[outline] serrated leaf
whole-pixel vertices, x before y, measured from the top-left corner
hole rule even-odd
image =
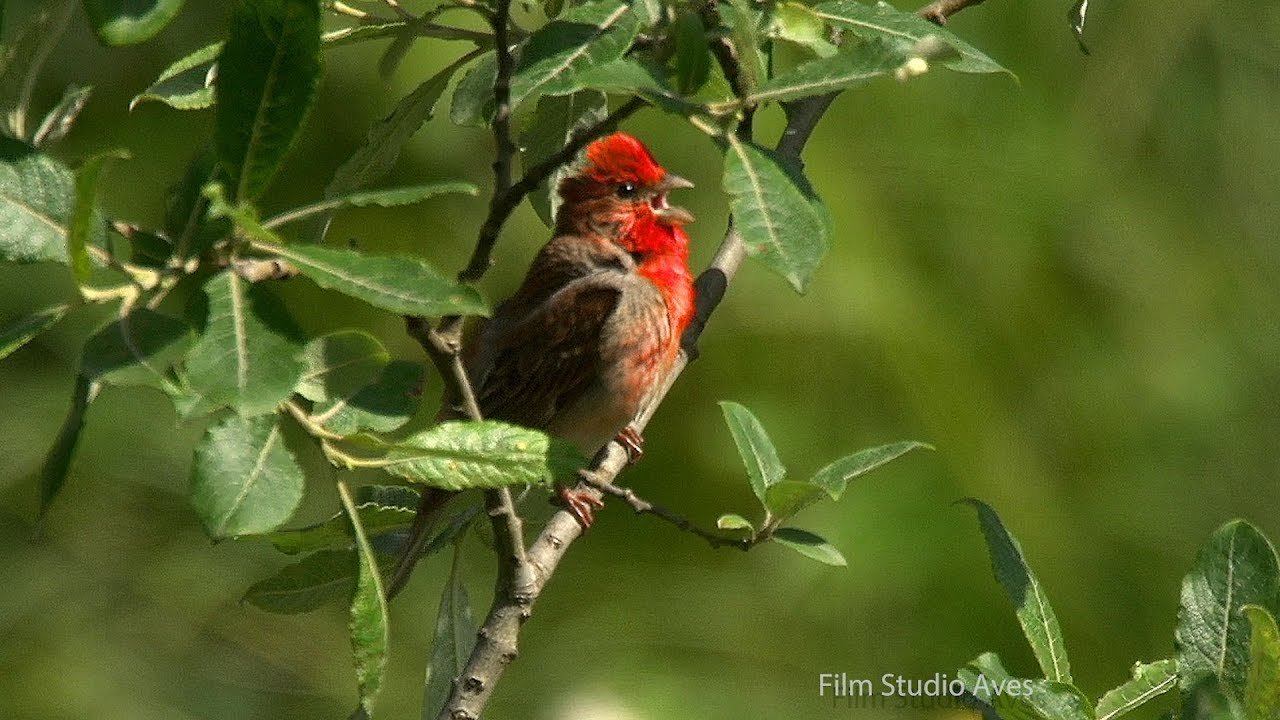
[[[1249,624],[1240,611],[1243,606],[1252,604],[1273,610],[1280,594],[1280,569],[1274,549],[1268,540],[1257,528],[1242,520],[1234,520],[1220,527],[1203,547],[1192,570],[1183,580],[1176,640],[1180,687],[1190,689],[1208,678],[1214,678],[1228,697],[1238,701],[1243,699],[1248,674],[1250,633]]]
[[[576,76],[581,70],[620,59],[631,45],[640,29],[640,20],[629,4],[615,0],[588,3],[569,9],[558,18],[539,29],[521,46],[518,62],[511,80],[510,105],[513,109],[526,101],[545,94],[551,95],[568,94],[584,88]]]
[[[581,467],[583,460],[572,447],[539,431],[495,421],[464,422],[456,421],[444,423],[399,441],[392,445],[380,465],[391,474],[433,487],[452,490],[546,484]]]
[[[471,315],[487,316],[490,310],[477,291],[472,287],[456,283],[440,274],[420,259],[406,256],[365,256],[354,251],[311,246],[285,246],[254,242],[255,248],[287,260],[320,286],[346,294],[380,308],[400,314],[422,316]]]
[[[33,92],[45,65],[64,32],[73,10],[72,0],[50,0],[43,3],[37,12],[23,27],[15,39],[0,48],[0,110],[3,114],[8,133],[13,137],[24,140],[29,139],[27,117]]]
[[[365,332],[353,330],[345,330],[328,334],[312,340],[306,347],[303,354],[306,370],[295,392],[310,400],[319,403],[338,398],[349,397],[374,380],[391,360],[390,355],[380,341]]]
[[[230,35],[218,59],[218,76],[215,86],[216,105],[215,138],[220,160],[232,179],[237,201],[252,201],[264,192],[299,136],[304,121],[317,95],[320,73],[320,8],[318,0],[238,0],[233,10]]]
[[[520,138],[522,149],[522,164],[526,170],[546,160],[564,148],[577,131],[602,121],[608,114],[607,96],[597,91],[585,91],[569,95],[553,97],[547,96],[539,99],[534,112]],[[554,218],[560,204],[559,183],[572,169],[566,165],[561,165],[529,196],[531,204],[539,216],[548,227],[554,227]]]
[[[471,57],[466,56],[429,78],[402,99],[389,114],[370,128],[364,144],[337,170],[325,190],[325,198],[339,197],[377,181],[390,171],[404,146],[433,115],[437,102],[453,76]]]
[[[1256,605],[1247,605],[1241,608],[1251,627],[1250,660],[1244,695],[1244,706],[1248,720],[1275,720],[1280,717],[1280,630],[1273,615],[1266,608]]]
[[[395,361],[387,365],[376,380],[347,397],[335,398],[314,408],[313,419],[330,431],[342,435],[353,435],[363,430],[386,433],[401,427],[415,415],[421,402],[424,368],[420,363]]]
[[[1042,670],[1049,681],[1068,684],[1072,682],[1069,662],[1059,623],[1040,582],[1030,568],[1018,542],[1005,528],[996,512],[989,506],[977,499],[967,498],[963,502],[975,508],[989,551],[995,576],[1013,603],[1018,620]]]
[[[804,292],[827,250],[829,230],[826,218],[807,184],[800,180],[771,153],[753,144],[744,143],[730,135],[723,185],[729,195],[735,226],[741,235],[748,254],[759,259],[768,267],[787,279],[798,292]]]
[[[176,61],[165,69],[151,85],[132,99],[129,106],[131,111],[144,102],[152,101],[159,102],[178,110],[196,110],[212,107],[214,103],[214,84],[217,73],[217,61],[223,50],[223,42],[216,42],[205,46]]]
[[[25,345],[37,336],[49,329],[64,317],[70,308],[69,303],[52,306],[16,320],[0,328],[0,360],[4,359]]]
[[[383,207],[387,208],[415,204],[441,194],[454,193],[476,195],[479,191],[473,184],[462,182],[442,182],[429,184],[351,193],[347,195],[333,198],[285,212],[264,222],[264,227],[271,229],[289,223],[321,215],[327,215],[340,209],[351,208]]]
[[[185,321],[144,308],[137,308],[101,329],[86,341],[83,353],[82,370],[89,378],[111,385],[143,385],[162,388],[169,384],[168,370],[188,349],[193,339],[192,329]]]
[[[1096,720],[1112,720],[1121,716],[1175,687],[1177,683],[1177,663],[1173,658],[1147,664],[1135,663],[1130,680],[1104,694],[1098,703],[1095,712]]]
[[[847,562],[843,555],[823,538],[813,533],[798,528],[784,527],[774,531],[770,537],[774,541],[806,557],[828,565],[842,567],[847,566]]]
[[[203,332],[186,357],[187,378],[193,390],[208,404],[215,406],[232,406],[245,417],[271,412],[292,393],[303,373],[301,334],[278,299],[260,284],[252,286],[229,269],[211,278],[203,288],[208,307],[208,318]]]
[[[463,581],[461,563],[462,547],[459,542],[455,547],[448,581],[442,593],[437,616],[432,655],[427,667],[424,692],[423,720],[433,720],[449,698],[455,680],[464,669],[477,640],[477,627],[472,615],[471,604]]]
[[[111,46],[120,46],[140,43],[152,38],[171,22],[183,7],[184,0],[84,0],[84,6],[92,27],[102,42]]]
[[[92,268],[88,252],[89,241],[105,236],[104,220],[97,206],[97,188],[106,165],[113,160],[126,159],[130,156],[122,151],[110,151],[92,156],[75,172],[74,189],[74,201],[67,232],[68,256],[73,273],[81,285],[88,281]]]
[[[809,61],[761,85],[748,99],[752,103],[771,101],[780,102],[841,91],[891,73],[908,60],[908,48],[898,43],[876,40],[845,47],[833,55]]]
[[[97,393],[98,386],[82,374],[77,372],[71,400],[71,406],[41,467],[39,517],[43,518],[50,505],[66,481],[74,452],[79,440],[88,407]]]
[[[355,503],[345,483],[338,481],[338,492],[351,523],[359,558],[359,569],[355,592],[351,602],[349,627],[359,693],[359,705],[366,717],[372,717],[376,698],[380,691],[384,673],[389,636],[387,603],[380,571],[377,560],[361,522]]]
[[[356,494],[357,508],[363,528],[371,538],[392,530],[409,526],[415,517],[420,495],[413,489],[401,486],[375,486],[359,486]],[[316,550],[350,548],[355,541],[347,515],[344,510],[326,521],[301,528],[276,531],[266,536],[276,549],[287,554],[297,554]]]
[[[740,515],[734,514],[724,514],[719,517],[716,522],[717,528],[727,530],[733,530],[735,529],[746,530],[754,534],[755,530],[754,525],[748,520]]]
[[[709,77],[712,59],[708,48],[707,31],[700,14],[694,11],[686,11],[678,17],[671,30],[675,49],[675,86],[682,94],[691,94],[697,92],[705,83]]]
[[[44,118],[34,134],[32,144],[37,148],[46,146],[62,139],[68,134],[91,96],[92,87],[73,85],[68,86],[59,102]]]
[[[288,520],[300,503],[304,489],[304,476],[293,455],[284,445],[278,415],[249,418],[230,416],[210,427],[196,449],[192,478],[192,503],[208,534],[215,539],[272,532]]]
[[[978,73],[1004,72],[1013,75],[1008,70],[951,32],[913,13],[900,11],[884,2],[872,6],[849,0],[833,0],[817,5],[814,9],[818,15],[833,24],[849,28],[853,33],[865,38],[881,38],[912,47],[928,36],[937,37],[960,53],[958,58],[943,62],[948,67],[959,72]]]
[[[67,238],[75,194],[75,176],[64,164],[15,140],[0,137],[0,260],[23,263],[47,261],[68,263]],[[95,223],[90,228],[86,244],[101,245],[106,229]]]
[[[1091,707],[1086,697],[1071,684],[1038,679],[1032,680],[1013,678],[1006,672],[995,653],[984,653],[958,672],[958,676],[969,692],[995,710],[996,716],[1004,720],[1094,720]]]
[[[726,422],[747,472],[752,489],[758,499],[764,502],[767,489],[785,478],[786,470],[779,458],[775,447],[761,423],[748,409],[737,403],[722,400],[720,405]]]
[[[321,550],[284,567],[275,575],[255,583],[245,593],[243,599],[261,609],[274,613],[293,614],[311,611],[328,604],[350,597],[357,573],[357,558],[355,549],[340,550]]]

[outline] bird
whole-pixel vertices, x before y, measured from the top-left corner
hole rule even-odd
[[[643,456],[643,438],[631,423],[676,359],[682,336],[696,312],[694,280],[688,265],[690,238],[683,227],[695,220],[690,212],[669,202],[670,192],[693,187],[693,183],[663,168],[640,140],[624,132],[615,132],[588,143],[579,164],[556,187],[561,202],[555,214],[553,237],[538,251],[519,286],[474,333],[465,351],[465,369],[482,417],[538,429],[572,443],[588,458],[616,438],[633,464]],[[407,579],[415,552],[435,514],[457,493],[426,487],[392,586],[398,589]],[[585,530],[594,523],[594,509],[604,505],[596,496],[558,484],[557,497]],[[437,421],[465,419],[457,398],[446,395]]]

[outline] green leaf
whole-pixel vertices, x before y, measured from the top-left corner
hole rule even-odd
[[[842,567],[847,566],[847,561],[839,551],[820,536],[798,528],[784,527],[774,531],[770,537],[774,541],[806,557],[828,565]]]
[[[620,59],[631,45],[640,29],[640,20],[629,4],[615,0],[588,3],[569,9],[558,18],[539,29],[522,45],[517,65],[511,81],[510,104],[513,109],[528,100],[544,94],[553,95],[569,94],[585,88],[576,77],[581,70]],[[489,91],[492,96],[492,82]]]
[[[295,392],[318,404],[332,399],[349,397],[374,380],[390,361],[390,355],[377,339],[365,332],[353,330],[345,330],[328,334],[312,340],[306,347],[303,357],[307,368]]]
[[[1013,603],[1018,620],[1047,680],[1068,684],[1072,682],[1070,666],[1058,621],[1040,582],[1028,565],[1019,543],[1005,528],[996,512],[989,506],[976,499],[968,498],[962,501],[975,508],[988,546],[995,576]]]
[[[352,193],[305,206],[283,213],[264,222],[264,227],[271,229],[290,223],[321,215],[326,215],[337,210],[354,207],[394,207],[418,203],[440,194],[457,193],[475,196],[479,191],[473,184],[462,182],[442,182],[430,184]]]
[[[708,45],[706,28],[699,13],[695,11],[686,11],[678,17],[672,28],[672,37],[675,47],[675,86],[682,94],[692,94],[699,90],[706,82],[710,74],[711,58]]]
[[[36,147],[43,147],[63,139],[71,130],[79,115],[87,103],[92,92],[92,87],[73,85],[68,86],[59,102],[45,117],[33,136],[32,144]]]
[[[102,42],[111,46],[120,46],[140,43],[152,38],[171,22],[182,8],[185,0],[84,0],[84,6],[92,27]]]
[[[865,449],[839,459],[817,471],[808,482],[823,489],[834,500],[839,500],[850,481],[874,470],[914,450],[920,449],[933,450],[931,445],[915,441],[903,441]]]
[[[1096,720],[1112,720],[1123,715],[1175,687],[1177,683],[1177,667],[1175,659],[1168,659],[1148,664],[1135,663],[1132,672],[1132,679],[1104,694],[1098,703],[1095,712]]]
[[[366,256],[351,250],[334,249],[317,246],[286,246],[254,241],[254,248],[289,261],[319,286],[346,294],[375,306],[398,314],[424,316],[465,315],[489,315],[488,306],[474,288],[456,283],[444,277],[420,259],[402,256]]]
[[[361,522],[357,507],[345,483],[339,480],[338,489],[341,500],[351,522],[359,557],[359,572],[355,592],[351,603],[349,627],[359,692],[359,704],[366,717],[372,717],[376,698],[380,691],[384,673],[389,636],[387,604],[379,567]]]
[[[244,417],[271,412],[290,395],[303,375],[304,365],[301,359],[301,335],[279,300],[261,285],[251,285],[228,269],[211,278],[203,288],[208,306],[208,318],[203,333],[186,356],[187,376],[192,388],[208,405],[233,407]]]
[[[68,263],[67,238],[75,193],[75,177],[60,161],[38,153],[25,144],[9,139],[0,139],[0,260],[23,263],[49,261]],[[85,244],[101,245],[106,229],[95,224],[91,229]]]
[[[908,48],[900,44],[876,40],[842,48],[838,53],[807,62],[761,85],[747,100],[754,103],[769,101],[783,102],[816,95],[822,95],[847,89],[891,73],[908,60]]]
[[[786,470],[779,458],[776,449],[759,420],[745,407],[734,402],[722,401],[720,405],[726,422],[747,472],[752,489],[758,499],[764,503],[767,489],[785,478]]]
[[[370,128],[364,144],[336,172],[325,190],[325,198],[339,197],[377,181],[390,171],[404,146],[433,115],[437,102],[453,76],[471,57],[465,56],[423,82],[413,91],[404,97],[388,115]]]
[[[1247,618],[1251,627],[1250,662],[1244,694],[1244,704],[1248,720],[1275,720],[1280,717],[1280,630],[1273,615],[1266,608],[1256,605],[1247,605],[1242,608],[1242,612]]]
[[[774,525],[783,522],[807,507],[826,497],[827,493],[822,488],[807,482],[791,480],[783,480],[770,485],[767,489],[762,502],[768,510]]]
[[[1071,684],[1038,679],[1032,680],[1013,678],[1005,670],[994,653],[984,653],[959,672],[959,677],[971,694],[992,707],[1001,720],[1094,720],[1091,706],[1087,698]]]
[[[10,136],[23,140],[28,139],[27,116],[35,86],[41,75],[43,68],[63,34],[73,10],[72,0],[48,0],[21,30],[17,37],[0,49],[0,107]]]
[[[231,176],[237,201],[253,201],[265,191],[283,160],[296,141],[316,96],[320,74],[320,9],[318,0],[238,0],[233,11],[230,36],[218,60],[219,69],[215,90],[216,101],[215,138],[220,160]]]
[[[375,486],[360,486],[356,492],[357,510],[366,533],[371,537],[393,530],[409,526],[415,517],[420,498],[416,490],[401,486]],[[290,555],[317,550],[351,548],[355,541],[347,515],[344,510],[326,521],[301,528],[277,531],[265,536],[277,550]]]
[[[170,384],[168,371],[187,351],[193,339],[192,329],[185,321],[143,308],[137,308],[101,329],[87,341],[83,351],[82,372],[91,379],[114,385],[143,385],[162,388]]]
[[[771,153],[753,144],[747,144],[730,135],[723,184],[730,200],[735,226],[742,237],[748,254],[759,259],[768,267],[786,278],[798,292],[804,292],[827,250],[829,229],[825,216],[807,184],[797,178]]]
[[[463,422],[446,422],[393,444],[380,466],[389,473],[430,486],[450,490],[541,484],[547,484],[581,467],[583,460],[570,446],[539,431],[495,421]]]
[[[83,427],[87,410],[98,390],[98,386],[80,373],[77,374],[73,391],[71,407],[61,426],[53,444],[46,456],[41,469],[39,517],[43,517],[67,479],[71,461]]]
[[[1249,664],[1250,628],[1240,608],[1251,604],[1274,610],[1280,590],[1280,569],[1274,549],[1268,540],[1257,528],[1242,520],[1234,520],[1218,529],[1202,549],[1192,570],[1183,580],[1176,640],[1180,685],[1184,690],[1192,688],[1207,678],[1215,678],[1224,694],[1238,701],[1243,699]]]
[[[131,111],[141,104],[149,101],[158,102],[180,110],[197,110],[212,107],[214,103],[214,85],[217,74],[217,61],[223,50],[223,42],[215,42],[201,48],[178,60],[165,69],[151,85],[131,100],[129,107]]]
[[[313,418],[331,432],[346,436],[366,430],[382,433],[390,432],[402,426],[412,418],[420,405],[424,368],[419,362],[394,361],[385,367],[376,381],[360,389],[349,397],[332,398],[329,402],[318,404],[313,410]]]
[[[721,5],[721,15],[726,15],[730,30],[729,37],[739,64],[739,79],[744,95],[751,95],[767,81],[768,75],[764,58],[760,50],[762,43],[760,35],[760,14],[749,4],[748,0],[732,0],[727,6]]]
[[[104,220],[97,206],[97,188],[107,163],[113,160],[126,159],[130,156],[124,151],[111,151],[95,155],[88,159],[75,174],[75,198],[67,234],[68,256],[74,274],[80,283],[88,281],[92,268],[88,253],[88,244],[91,238],[101,238],[105,233],[103,226]]]
[[[577,76],[581,87],[614,94],[639,95],[647,101],[668,112],[686,117],[696,115],[707,110],[703,106],[682,97],[671,88],[666,81],[663,68],[652,62],[640,62],[626,58],[585,69]]]
[[[546,96],[539,99],[534,113],[520,139],[523,150],[522,163],[526,170],[546,160],[564,148],[578,131],[601,121],[608,115],[607,95],[596,91],[585,91],[558,97]],[[560,203],[558,188],[561,180],[571,172],[571,168],[562,164],[530,196],[531,204],[539,216],[548,227],[554,227],[554,217]]]
[[[230,416],[208,429],[196,450],[193,468],[192,503],[208,534],[214,539],[271,532],[286,522],[299,505],[304,491],[304,476],[293,455],[284,445],[278,416],[263,416],[252,418]]]
[[[0,329],[0,360],[4,359],[42,333],[49,329],[64,317],[70,308],[69,304],[61,304],[38,311],[31,315],[23,317],[5,326]]]
[[[274,576],[255,583],[246,591],[244,599],[259,608],[274,613],[293,614],[311,611],[328,604],[350,597],[357,574],[357,557],[354,549],[341,550],[322,550],[284,567]]]
[[[883,2],[877,3],[874,7],[849,0],[833,0],[817,5],[814,9],[819,16],[835,25],[849,28],[855,34],[864,38],[880,38],[913,46],[929,36],[937,37],[959,53],[959,58],[944,63],[947,67],[960,72],[977,73],[1010,72],[999,64],[949,31],[913,13],[900,11]]]
[[[494,89],[497,73],[497,61],[495,52],[490,51],[481,55],[455,86],[451,101],[450,118],[453,123],[465,127],[482,127],[488,124],[493,112]]]
[[[754,535],[755,531],[754,525],[748,519],[736,514],[724,514],[718,518],[716,524],[719,529],[730,530],[746,530]]]
[[[825,21],[808,6],[797,2],[782,2],[775,5],[771,14],[767,31],[769,37],[786,41],[808,49],[820,57],[831,57],[837,53],[839,49],[829,40]]]
[[[447,701],[453,688],[453,682],[463,671],[477,640],[477,627],[472,615],[471,604],[462,578],[461,561],[461,544],[456,542],[448,581],[442,593],[437,617],[432,655],[426,671],[423,711],[423,720],[432,720]]]

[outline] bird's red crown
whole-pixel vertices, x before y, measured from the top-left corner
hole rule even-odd
[[[605,183],[636,182],[645,185],[657,184],[665,177],[666,171],[659,165],[644,144],[633,136],[623,132],[616,132],[592,142],[586,149],[586,163],[584,174],[599,182]]]

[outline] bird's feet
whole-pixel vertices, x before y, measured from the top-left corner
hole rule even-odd
[[[627,454],[627,461],[628,465],[633,465],[643,458],[644,454],[644,438],[634,426],[628,424],[615,436],[615,440],[623,447]]]
[[[557,496],[567,511],[571,513],[583,528],[585,530],[590,528],[594,522],[594,509],[603,508],[605,503],[592,492],[572,489],[566,486],[558,486]]]

